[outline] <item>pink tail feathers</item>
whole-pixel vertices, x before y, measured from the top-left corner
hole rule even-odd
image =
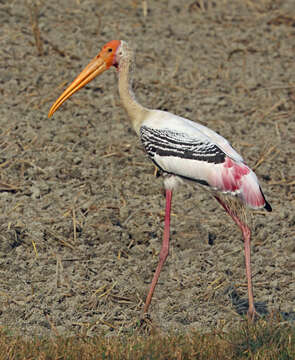
[[[241,197],[245,204],[254,209],[257,209],[265,207],[267,211],[271,211],[271,207],[270,206],[266,200],[259,184],[257,178],[255,174],[251,169],[250,172],[245,176],[241,179],[241,183],[239,196]]]
[[[262,208],[264,207],[267,211],[271,211],[272,209],[270,205],[266,200],[255,174],[247,165],[241,162],[236,162],[231,159],[227,156],[225,163],[222,164],[221,172],[218,174],[222,175],[215,178],[215,184],[217,188],[226,193],[227,192],[237,196],[241,198],[244,203],[251,208],[256,209]]]

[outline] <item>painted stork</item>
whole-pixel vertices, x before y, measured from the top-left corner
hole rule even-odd
[[[170,216],[172,193],[179,182],[186,181],[207,189],[231,217],[241,230],[244,240],[244,245],[249,307],[248,312],[248,319],[253,320],[256,313],[254,302],[251,276],[250,253],[250,239],[251,233],[245,213],[246,208],[273,210],[266,200],[255,174],[245,163],[242,157],[234,150],[226,139],[207,127],[165,111],[148,109],[137,102],[132,89],[130,75],[134,62],[134,54],[131,48],[125,41],[113,40],[104,45],[102,49],[98,54],[75,79],[55,102],[49,112],[49,117],[71,96],[97,76],[113,66],[117,69],[119,81],[119,92],[122,103],[129,116],[135,131],[139,137],[148,156],[163,173],[166,196],[165,222],[163,239],[159,258],[159,262],[153,277],[144,307],[144,314],[147,313],[161,270],[169,253],[170,221]]]

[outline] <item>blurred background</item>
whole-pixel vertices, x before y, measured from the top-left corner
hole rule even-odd
[[[68,100],[52,118],[47,119],[48,109],[65,88],[107,41],[118,39],[127,40],[136,50],[136,69],[134,73],[134,89],[139,101],[147,107],[166,110],[206,125],[226,137],[254,170],[273,209],[273,213],[253,212],[252,268],[255,300],[260,313],[278,312],[284,321],[294,321],[295,215],[295,176],[294,163],[295,65],[294,61],[295,7],[293,0],[221,0],[153,1],[149,0],[105,1],[96,0],[2,1],[0,5],[0,92],[1,96],[0,125],[0,323],[28,334],[48,334],[55,328],[60,333],[127,332],[138,321],[151,279],[157,264],[163,231],[164,201],[161,177],[155,178],[153,164],[148,161],[121,105],[117,89],[117,75],[115,70],[106,73]],[[151,306],[151,314],[154,324],[163,329],[207,329],[232,326],[240,321],[247,308],[247,294],[242,237],[238,229],[215,201],[199,188],[183,187],[175,194],[173,203],[171,249]]]

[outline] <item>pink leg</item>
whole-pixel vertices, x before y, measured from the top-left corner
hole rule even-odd
[[[162,268],[168,255],[169,251],[169,247],[170,227],[170,216],[171,206],[172,194],[172,190],[166,190],[166,200],[165,221],[164,234],[163,238],[162,247],[159,256],[159,262],[152,281],[149,292],[147,296],[144,308],[144,313],[147,313],[148,311],[149,306],[151,302],[155,287],[156,287],[159,277]]]
[[[254,302],[251,271],[251,259],[250,255],[251,251],[250,246],[251,231],[249,227],[244,223],[240,219],[231,209],[230,207],[219,198],[216,195],[215,197],[217,200],[223,207],[226,211],[232,218],[241,230],[243,235],[244,241],[245,256],[246,272],[248,287],[248,298],[249,304],[248,313],[248,317],[250,320],[254,320],[256,312]]]

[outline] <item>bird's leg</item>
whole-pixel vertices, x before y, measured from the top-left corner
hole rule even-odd
[[[217,200],[223,207],[226,211],[232,218],[241,230],[243,235],[244,241],[245,256],[246,272],[248,287],[248,296],[249,306],[247,315],[249,320],[254,320],[256,313],[254,302],[253,289],[252,285],[251,264],[251,252],[250,245],[251,231],[248,225],[244,223],[228,205],[219,198],[220,197],[214,196]]]
[[[172,194],[172,190],[166,189],[166,200],[165,219],[164,234],[163,238],[162,247],[159,256],[159,262],[152,281],[149,292],[147,296],[144,308],[144,314],[148,312],[148,309],[151,302],[154,291],[155,288],[158,281],[161,270],[164,264],[169,252],[169,248],[170,226],[170,216],[171,206]]]

